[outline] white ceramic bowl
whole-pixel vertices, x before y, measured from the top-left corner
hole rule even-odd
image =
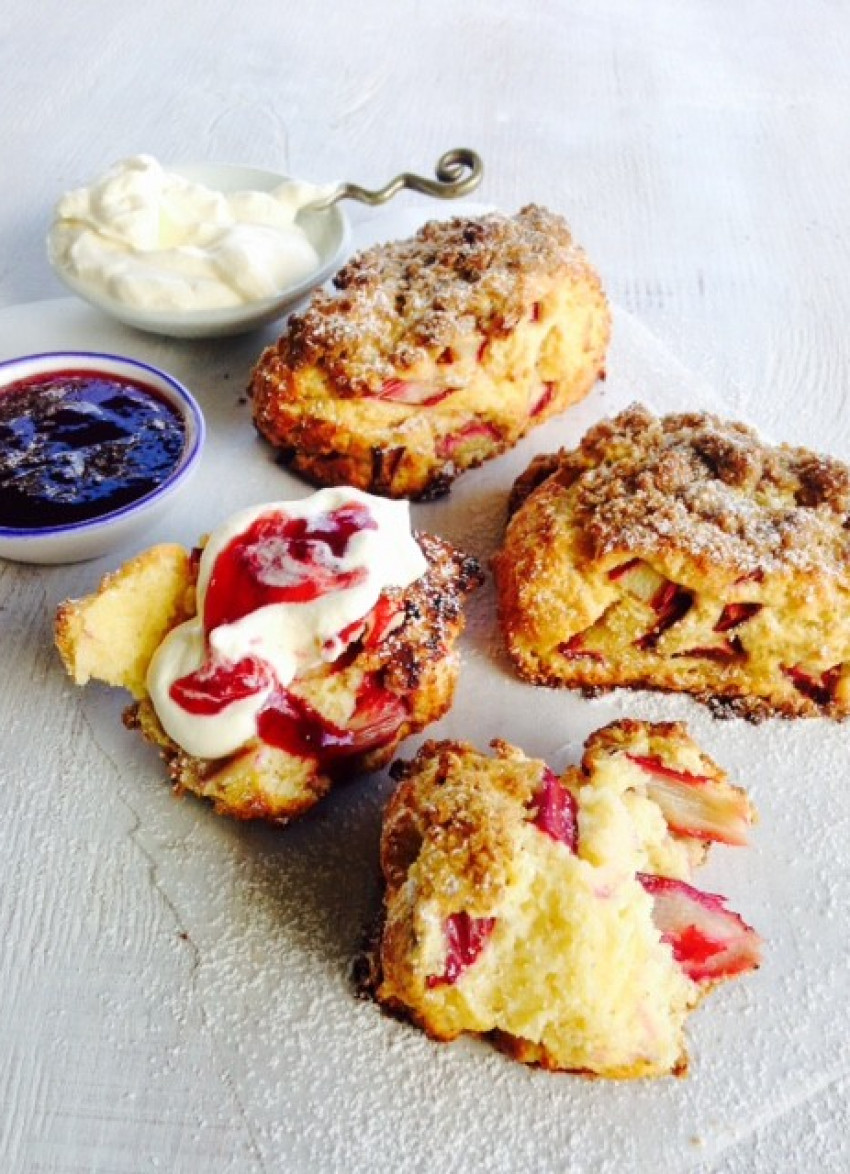
[[[185,387],[165,372],[148,364],[120,356],[88,352],[56,352],[27,356],[0,363],[0,398],[7,386],[38,375],[62,372],[95,372],[127,378],[149,387],[179,413],[185,428],[183,448],[175,468],[154,490],[133,502],[90,519],[63,525],[32,528],[11,528],[0,525],[0,557],[19,562],[46,564],[77,562],[95,558],[128,541],[146,529],[172,505],[175,495],[183,489],[198,466],[205,437],[205,423],[199,404]]]
[[[69,272],[49,248],[48,256],[56,274],[67,287],[94,306],[121,322],[145,331],[172,337],[201,338],[235,335],[259,328],[284,316],[304,296],[327,279],[342,264],[349,247],[351,225],[338,203],[325,211],[300,213],[298,221],[320,258],[320,266],[307,277],[274,297],[221,309],[188,311],[139,309],[122,303],[100,289]],[[170,171],[215,190],[227,193],[243,190],[268,191],[285,182],[289,177],[262,169],[224,164],[198,164],[169,167]]]

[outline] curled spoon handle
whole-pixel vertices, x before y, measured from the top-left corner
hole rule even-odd
[[[483,175],[483,161],[475,151],[467,148],[458,148],[445,152],[439,159],[435,168],[436,180],[412,173],[406,172],[396,176],[379,189],[370,190],[353,183],[341,183],[327,195],[309,204],[305,210],[314,211],[326,210],[341,199],[354,199],[372,206],[383,204],[405,188],[413,190],[436,198],[447,199],[462,197],[474,191],[480,183]]]

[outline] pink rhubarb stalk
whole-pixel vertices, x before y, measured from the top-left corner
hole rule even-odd
[[[566,845],[574,854],[577,850],[578,840],[577,806],[574,797],[550,768],[544,767],[540,785],[533,801],[535,812],[532,822],[545,834],[557,841]]]
[[[496,924],[496,918],[474,918],[464,911],[449,915],[444,927],[447,948],[444,971],[439,975],[429,975],[426,980],[426,988],[431,989],[445,985],[453,985],[470,966],[474,964],[485,947]]]
[[[376,394],[376,398],[392,402],[423,407],[431,407],[441,402],[458,389],[423,381],[410,381],[396,378],[387,380]]]
[[[680,880],[639,873],[636,878],[653,899],[653,919],[664,941],[671,946],[674,957],[691,980],[697,983],[713,983],[757,968],[761,960],[761,938],[738,914],[724,908],[727,900],[721,896],[704,892]]]
[[[438,438],[436,442],[436,453],[441,458],[453,458],[461,447],[468,442],[484,439],[491,441],[498,441],[500,437],[498,430],[491,424],[473,421],[457,431]]]
[[[577,633],[567,641],[558,645],[558,652],[567,659],[587,659],[604,664],[605,658],[602,653],[586,648],[584,641],[584,633]]]
[[[725,780],[678,770],[667,765],[658,757],[627,753],[626,757],[646,773],[646,794],[659,806],[670,829],[677,834],[701,840],[721,842],[732,845],[744,845],[747,841],[749,827],[752,821],[752,809],[745,793]]]
[[[841,674],[841,665],[835,665],[818,676],[797,666],[783,667],[783,672],[792,682],[799,692],[820,706],[825,706],[834,700],[836,688]]]
[[[651,629],[634,643],[642,650],[653,650],[661,635],[686,615],[692,605],[693,599],[692,594],[671,581],[666,581],[651,599],[651,605],[658,615],[658,619]]]
[[[724,607],[718,620],[714,627],[715,632],[725,633],[737,627],[751,618],[761,610],[762,604],[751,602],[738,602],[728,604]]]

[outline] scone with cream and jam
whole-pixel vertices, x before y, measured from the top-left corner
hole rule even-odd
[[[266,504],[241,511],[213,532],[198,552],[167,544],[145,551],[103,581],[94,595],[59,607],[55,640],[70,676],[80,685],[93,678],[127,688],[135,699],[124,720],[160,748],[175,786],[213,800],[219,811],[240,818],[260,818],[283,823],[312,806],[337,779],[376,769],[388,762],[401,740],[440,717],[451,703],[459,663],[454,644],[463,626],[463,599],[482,581],[478,563],[437,537],[411,533],[407,504],[368,496],[352,488],[325,489],[302,501]]]
[[[658,418],[638,405],[591,428],[577,449],[537,458],[513,488],[511,518],[501,550],[494,559],[501,626],[513,661],[521,677],[536,683],[594,689],[627,686],[690,692],[721,713],[732,712],[757,720],[768,715],[846,717],[850,705],[850,468],[802,448],[767,445],[751,428],[700,412]]]
[[[546,764],[503,742],[494,743],[495,758],[459,742],[427,742],[412,761],[392,767],[400,783],[386,810],[382,839],[385,916],[370,975],[371,991],[388,1009],[414,1021],[436,1040],[450,1040],[465,1032],[487,1035],[516,1059],[550,1068],[620,1078],[682,1074],[686,1069],[683,1028],[688,1012],[715,986],[760,964],[760,939],[718,896],[693,887],[690,876],[711,842],[744,844],[753,813],[748,799],[693,742],[682,725],[620,721],[590,736],[581,765],[558,777]]]
[[[251,381],[256,426],[294,470],[318,485],[350,484],[390,497],[429,498],[447,491],[456,475],[509,449],[530,429],[585,396],[602,373],[610,329],[609,309],[597,276],[560,216],[530,205],[512,217],[499,213],[426,224],[412,239],[376,246],[354,257],[335,278],[336,293],[318,290],[304,313],[291,317],[286,334],[260,357]]]

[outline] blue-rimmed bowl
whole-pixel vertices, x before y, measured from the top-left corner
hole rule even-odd
[[[205,423],[200,407],[189,391],[173,377],[154,366],[122,356],[92,352],[70,352],[64,351],[25,356],[0,363],[0,398],[6,389],[22,381],[57,373],[93,373],[130,380],[137,387],[150,389],[152,398],[170,405],[182,419],[184,434],[182,448],[174,468],[151,491],[131,502],[88,519],[67,524],[28,528],[0,525],[0,557],[20,562],[47,564],[79,562],[97,557],[127,542],[152,525],[173,503],[175,496],[184,489],[199,463],[205,437]]]

